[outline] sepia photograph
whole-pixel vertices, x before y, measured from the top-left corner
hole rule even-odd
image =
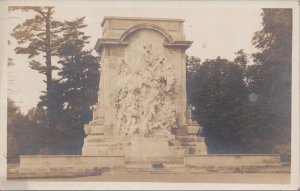
[[[267,1],[258,3],[253,1],[164,1],[24,1],[1,1],[1,39],[4,44],[1,48],[1,162],[1,189],[83,189],[244,189],[299,189],[299,1]]]

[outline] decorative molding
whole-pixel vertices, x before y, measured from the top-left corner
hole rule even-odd
[[[154,30],[154,31],[158,32],[163,35],[166,39],[167,42],[173,42],[171,35],[166,31],[162,28],[156,25],[151,24],[147,23],[142,23],[144,24],[139,24],[132,27],[128,29],[121,35],[120,40],[122,42],[126,40],[126,38],[135,32],[139,30],[146,29]]]
[[[164,45],[165,47],[170,48],[178,48],[178,47],[183,49],[187,49],[192,45],[193,41],[176,41],[174,42],[165,42]]]
[[[102,49],[106,46],[116,45],[123,46],[127,46],[129,43],[125,41],[126,37],[131,33],[133,32],[132,30],[131,32],[127,34],[127,33],[122,35],[121,38],[123,37],[123,40],[114,39],[98,39],[96,44],[94,48],[98,53],[101,53]],[[187,49],[192,45],[193,41],[177,41],[173,42],[165,42],[164,45],[167,48],[178,48]],[[140,29],[135,29],[134,31],[139,30]]]
[[[107,46],[117,45],[122,46],[127,46],[128,44],[128,42],[117,40],[119,39],[108,39],[100,38],[102,39],[98,39],[94,48],[98,53],[101,53],[104,47]]]
[[[152,30],[157,32],[164,36],[165,37],[165,41],[164,46],[167,48],[177,48],[186,49],[190,47],[193,42],[191,41],[173,41],[172,37],[166,30],[159,26],[153,24],[147,23],[141,23],[143,24],[138,24],[128,29],[121,35],[119,39],[106,39],[104,38],[98,39],[96,44],[94,48],[98,53],[101,53],[102,49],[106,46],[110,46],[115,45],[124,46],[128,45],[128,42],[126,42],[126,39],[137,31],[144,29]],[[110,17],[106,18],[110,20]]]
[[[121,17],[111,16],[107,16],[109,17],[104,17],[101,24],[102,28],[104,24],[107,20],[113,20],[111,19],[118,20],[135,20],[152,21],[156,21],[173,22],[184,22],[184,19],[178,19],[162,18],[155,18],[139,17]]]

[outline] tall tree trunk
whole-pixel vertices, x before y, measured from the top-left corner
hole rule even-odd
[[[47,94],[47,104],[48,110],[47,114],[48,120],[48,128],[53,128],[55,124],[54,122],[53,103],[53,93],[52,74],[52,69],[51,50],[51,38],[50,23],[51,9],[53,8],[48,8],[46,19],[46,62],[47,69],[46,70],[46,77],[47,91],[46,96]]]

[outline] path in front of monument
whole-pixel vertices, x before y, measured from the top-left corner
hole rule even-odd
[[[29,180],[48,181],[73,181],[96,182],[164,182],[197,183],[235,183],[258,184],[290,184],[290,173],[221,173],[187,174],[163,174],[141,173],[132,174],[124,173],[120,173],[114,174],[110,173],[102,175],[96,176],[92,176],[73,178],[62,178],[40,179],[31,179]]]

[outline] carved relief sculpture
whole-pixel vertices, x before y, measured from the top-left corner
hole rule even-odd
[[[139,58],[125,57],[121,62],[119,66],[119,74],[117,94],[115,99],[116,115],[118,122],[118,127],[117,127],[119,135],[131,135],[156,136],[162,136],[162,137],[170,135],[171,129],[176,123],[175,98],[177,94],[175,90],[176,82],[173,69],[170,63],[166,62],[165,57],[158,55],[152,55],[152,44],[147,44],[141,47],[143,51]]]
[[[95,48],[101,55],[101,79],[99,85],[98,103],[93,108],[93,121],[85,127],[86,136],[82,152],[86,156],[124,156],[129,161],[155,161],[182,160],[185,154],[206,154],[207,150],[203,137],[198,137],[200,126],[192,120],[191,114],[192,110],[191,106],[187,106],[186,84],[185,51],[191,45],[192,41],[186,41],[183,32],[183,20],[177,19],[164,19],[122,18],[109,17],[104,19],[103,25],[103,37],[97,41]]]

